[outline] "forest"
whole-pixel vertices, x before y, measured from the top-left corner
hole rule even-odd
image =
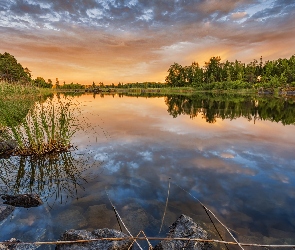
[[[263,62],[262,56],[259,61],[255,60],[247,64],[241,62],[237,60],[233,62],[228,61],[222,62],[220,57],[211,57],[209,61],[205,62],[205,66],[201,68],[198,63],[194,62],[189,66],[183,66],[175,62],[168,70],[168,75],[165,80],[168,86],[173,87],[193,87],[197,89],[206,90],[222,89],[227,90],[234,89],[267,88],[275,88],[282,87],[286,88],[291,87],[295,87],[295,55],[293,55],[288,59],[278,59],[276,60]]]

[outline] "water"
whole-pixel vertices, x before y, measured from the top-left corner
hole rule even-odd
[[[31,160],[19,158],[1,159],[1,191],[18,193],[31,192],[40,193],[45,205],[35,208],[17,208],[11,216],[1,224],[0,240],[6,240],[13,237],[26,241],[46,241],[59,239],[61,233],[68,229],[119,228],[110,200],[112,201],[131,233],[135,235],[142,229],[148,236],[165,236],[169,226],[183,213],[191,217],[205,228],[214,239],[219,239],[206,213],[195,198],[207,205],[225,225],[234,230],[234,234],[240,242],[267,244],[295,244],[295,161],[294,150],[295,142],[294,111],[295,107],[291,98],[268,98],[248,96],[211,96],[202,94],[194,97],[159,96],[147,97],[109,95],[99,96],[85,95],[74,97],[74,101],[78,101],[81,112],[79,116],[84,129],[75,135],[73,142],[78,150],[62,154],[59,158]],[[169,201],[162,230],[159,234],[167,195],[169,179],[171,183]],[[232,240],[217,222],[216,224],[224,239]]]

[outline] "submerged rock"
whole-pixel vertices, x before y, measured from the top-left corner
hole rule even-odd
[[[12,140],[8,140],[6,141],[0,141],[0,155],[6,155],[12,153],[13,151],[17,146],[17,142]]]
[[[93,250],[97,249],[102,250],[125,250],[129,249],[130,245],[132,244],[132,240],[125,234],[119,231],[111,229],[103,228],[105,229],[97,229],[91,232],[86,230],[73,230],[73,229],[65,231],[61,237],[60,241],[67,241],[84,240],[104,238],[126,238],[126,240],[115,241],[107,240],[102,240],[85,243],[61,244],[57,244],[55,250],[84,250],[89,249]]]
[[[9,239],[11,240],[4,241],[7,242],[4,244],[0,244],[0,250],[33,250],[39,247],[38,245],[32,244],[24,243],[17,239],[13,238]]]
[[[9,205],[0,205],[0,222],[7,218],[14,210],[14,207]]]
[[[25,208],[36,207],[44,203],[42,201],[38,194],[19,194],[17,195],[2,195],[1,199],[6,200],[2,203],[18,207],[23,207]]]
[[[183,214],[169,227],[169,232],[167,236],[169,238],[182,238],[195,239],[199,238],[200,239],[208,239],[208,233],[203,229],[189,217]],[[206,250],[211,248],[211,244],[207,243],[191,241],[171,240],[164,240],[157,244],[154,248],[154,250],[168,250],[172,249],[177,250],[185,249],[194,250]]]

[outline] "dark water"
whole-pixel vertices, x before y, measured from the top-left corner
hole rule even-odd
[[[79,103],[80,111],[79,118],[85,129],[76,134],[73,143],[78,149],[49,159],[16,158],[8,159],[0,159],[1,169],[0,175],[1,193],[21,193],[30,192],[39,193],[45,204],[37,208],[17,208],[11,216],[1,224],[0,241],[13,237],[26,241],[42,241],[57,240],[62,232],[68,229],[84,229],[91,230],[104,227],[120,229],[108,197],[112,201],[129,230],[135,235],[142,229],[148,236],[165,236],[169,226],[183,213],[191,217],[209,231],[213,239],[219,239],[205,211],[188,192],[208,206],[225,225],[234,230],[234,234],[240,242],[267,244],[295,244],[295,157],[294,153],[295,139],[295,105],[291,98],[278,98],[229,95],[200,95],[191,97],[181,96],[164,96],[143,97],[110,95],[98,96],[84,95],[73,98]],[[169,178],[171,182],[169,201],[162,231],[159,233],[167,195]],[[225,239],[231,240],[222,227],[216,222],[218,228]]]

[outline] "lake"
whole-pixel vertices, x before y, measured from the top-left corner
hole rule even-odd
[[[233,230],[233,234],[243,243],[276,244],[295,244],[295,105],[294,98],[209,94],[204,93],[191,96],[166,96],[147,94],[135,96],[125,94],[101,95],[84,94],[70,97],[78,106],[77,116],[81,125],[81,130],[75,134],[72,142],[76,149],[59,155],[43,159],[16,157],[0,160],[1,167],[0,180],[1,193],[22,193],[31,192],[40,194],[44,204],[34,208],[16,208],[12,215],[0,224],[1,228],[0,241],[14,237],[26,242],[58,240],[63,231],[70,229],[119,228],[111,203],[113,203],[128,229],[135,235],[142,229],[148,236],[165,236],[169,227],[182,213],[191,217],[208,231],[213,239],[220,239],[198,199],[207,206],[225,225]],[[224,239],[233,241],[220,224],[215,221],[217,227]],[[169,199],[161,232],[161,225],[170,182]],[[42,250],[55,248],[42,246]]]

